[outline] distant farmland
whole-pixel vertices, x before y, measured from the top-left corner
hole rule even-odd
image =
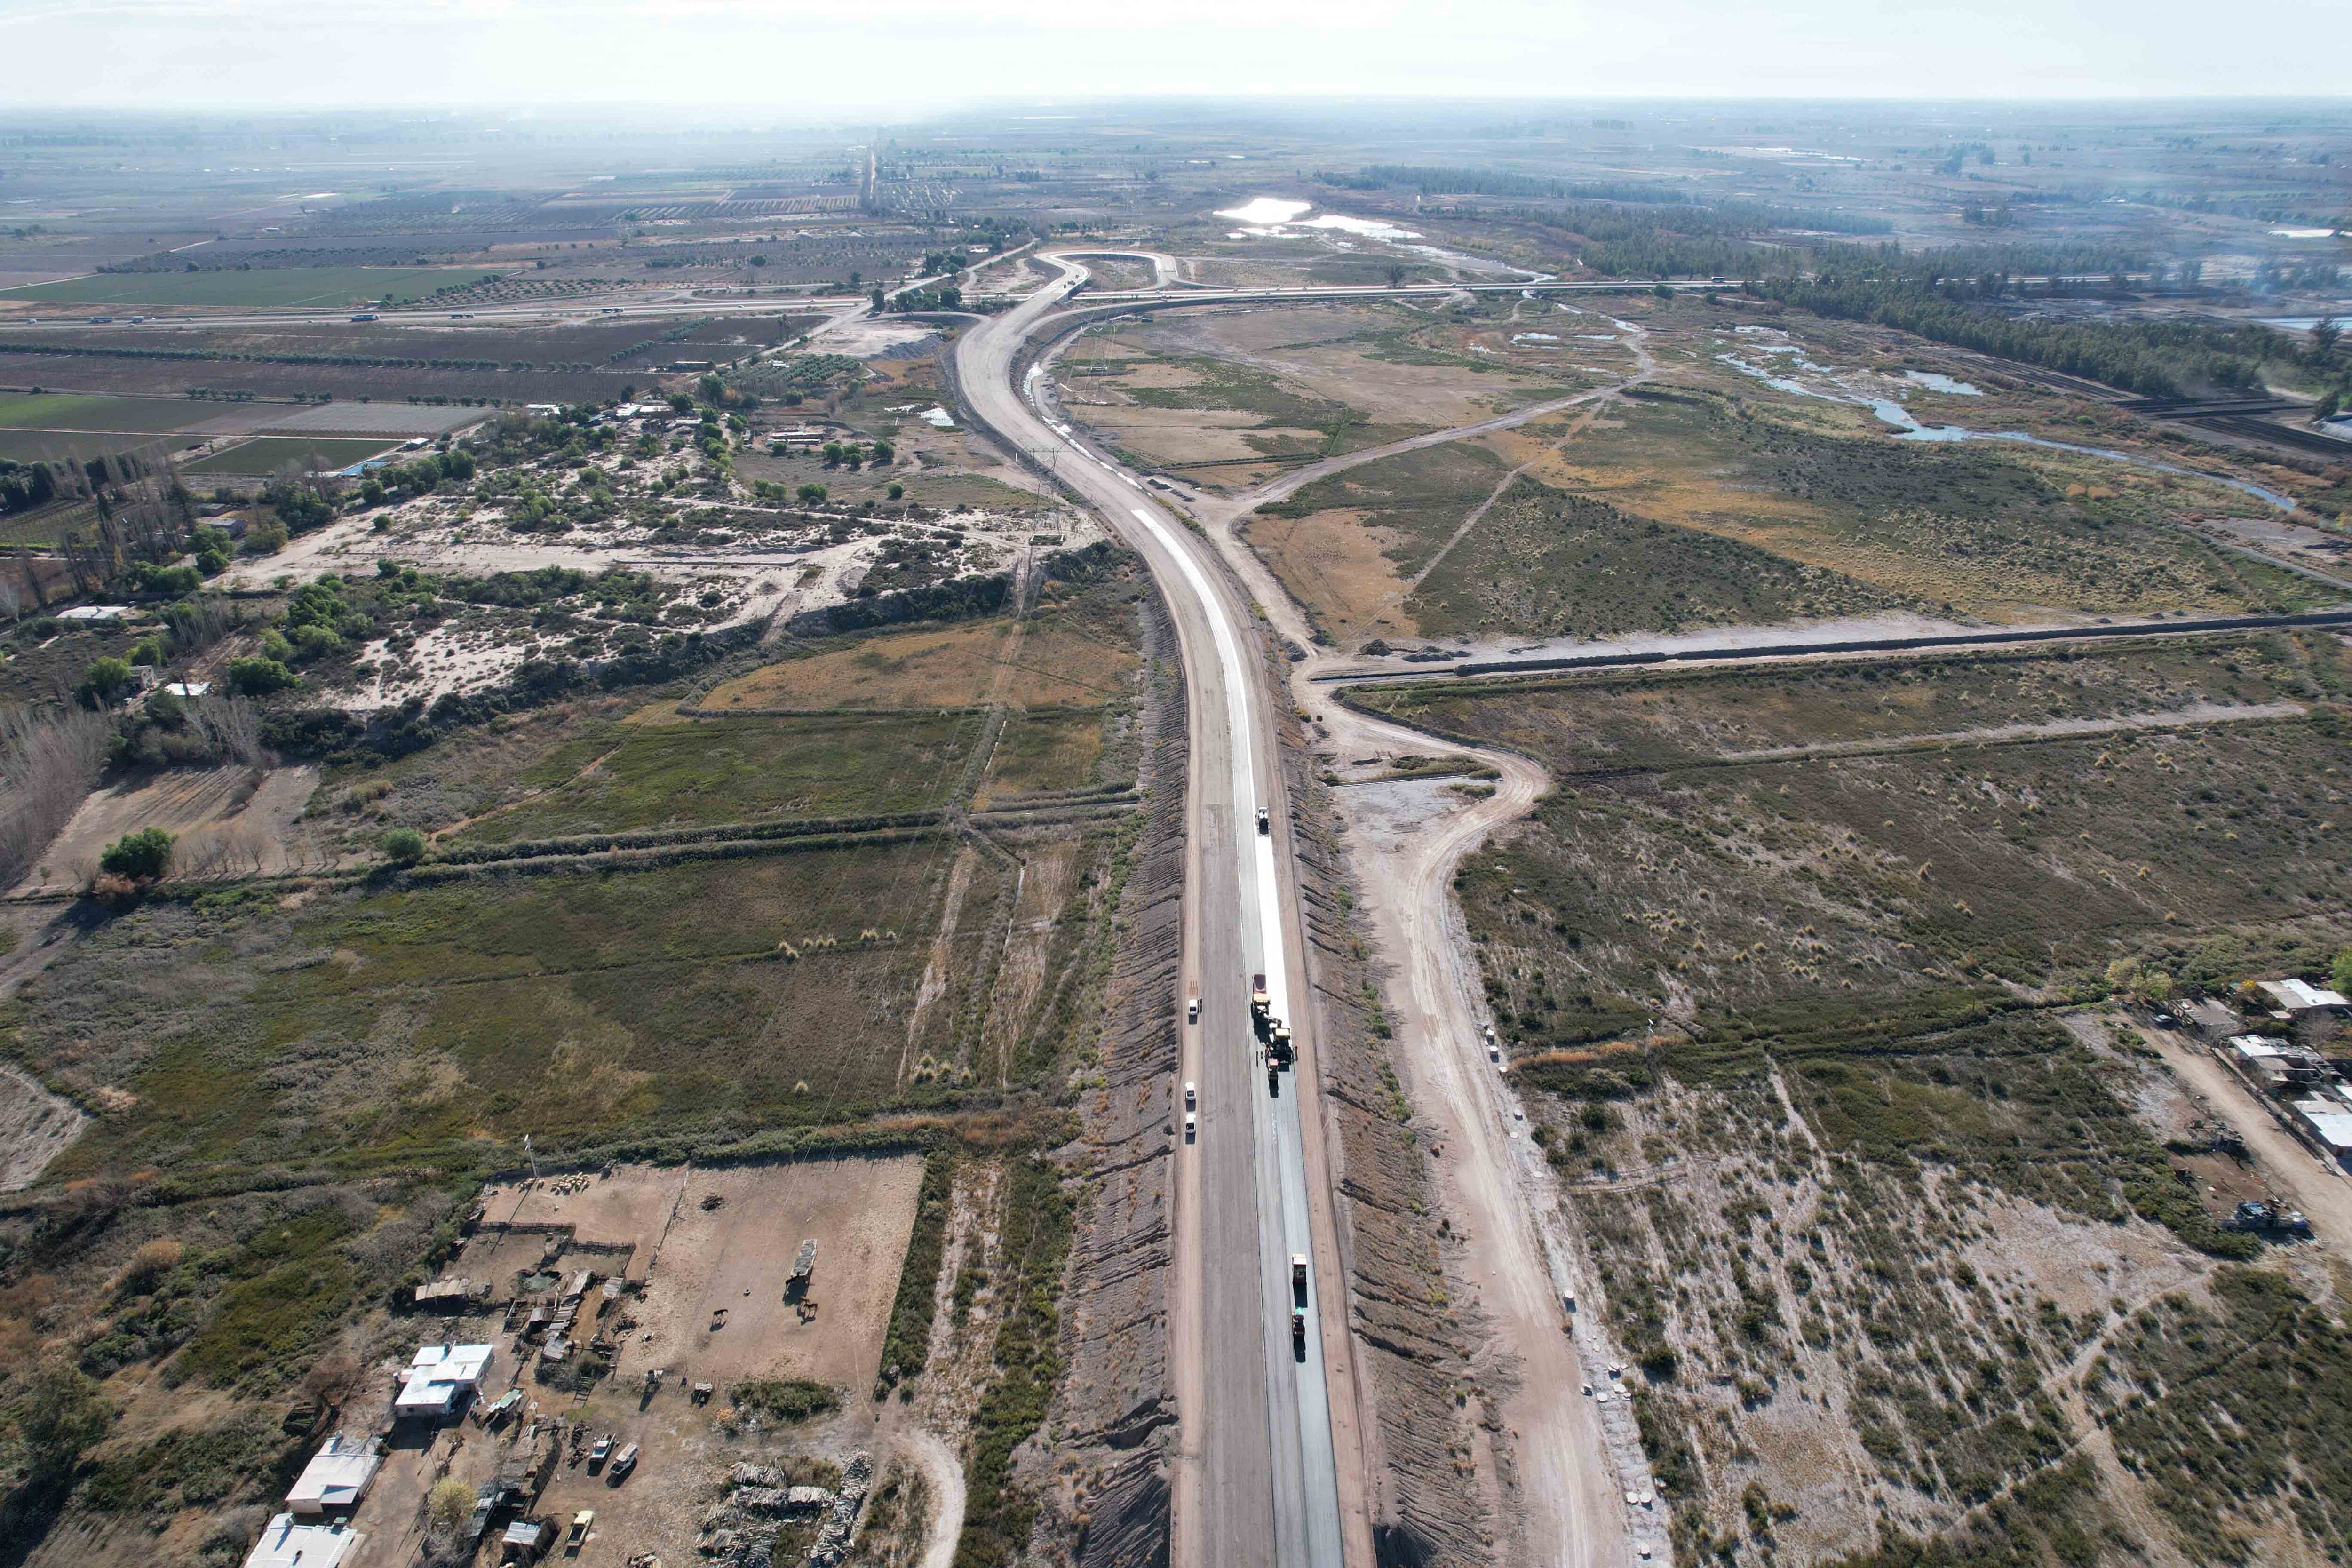
[[[182,471],[192,474],[263,475],[272,473],[289,462],[300,462],[318,469],[336,469],[383,454],[398,444],[395,438],[376,437],[364,439],[270,437],[243,443],[226,451],[217,452],[184,465]]]
[[[442,288],[474,283],[497,275],[479,268],[320,268],[161,273],[95,274],[80,278],[0,290],[0,300],[32,300],[86,305],[343,308],[386,297],[416,298]]]

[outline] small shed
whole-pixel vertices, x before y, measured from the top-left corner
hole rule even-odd
[[[528,1563],[536,1562],[548,1547],[551,1535],[551,1526],[542,1521],[518,1521],[508,1525],[500,1540],[501,1562]]]
[[[414,1304],[421,1310],[464,1311],[478,1301],[487,1300],[490,1288],[488,1281],[476,1282],[463,1277],[455,1277],[417,1286],[413,1292]]]
[[[2243,1021],[2221,1002],[2208,998],[2190,1001],[2179,1008],[2179,1013],[2208,1043],[2218,1043],[2243,1032]]]

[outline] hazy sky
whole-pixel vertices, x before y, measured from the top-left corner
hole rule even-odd
[[[1967,5],[1891,0],[1491,0],[1454,5],[1386,0],[1196,0],[1160,5],[933,0],[850,6],[713,0],[0,0],[0,58],[12,59],[0,108],[53,104],[227,108],[717,100],[822,112],[865,107],[898,120],[975,98],[1054,93],[1097,99],[1133,93],[1890,98],[2342,95],[2352,81],[2352,0],[2292,0],[2236,12],[2198,0],[1981,0]]]

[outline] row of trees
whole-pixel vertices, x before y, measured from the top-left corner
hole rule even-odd
[[[1822,316],[1878,323],[1945,343],[2085,377],[2147,396],[2172,396],[2200,390],[2256,391],[2263,386],[2262,366],[2266,359],[2291,360],[2296,355],[2284,336],[2263,328],[2226,328],[2168,321],[2067,322],[2017,319],[1972,308],[1945,290],[1896,280],[1852,281],[1831,276],[1818,279],[1771,278],[1751,285],[1757,292]]]

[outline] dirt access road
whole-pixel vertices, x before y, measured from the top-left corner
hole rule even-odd
[[[2156,1028],[2135,1020],[2134,1028],[2206,1110],[2224,1121],[2243,1141],[2264,1171],[2312,1223],[2315,1237],[2348,1264],[2352,1264],[2352,1180],[2323,1162],[2276,1121],[2263,1105],[2213,1057],[2183,1032]]]

